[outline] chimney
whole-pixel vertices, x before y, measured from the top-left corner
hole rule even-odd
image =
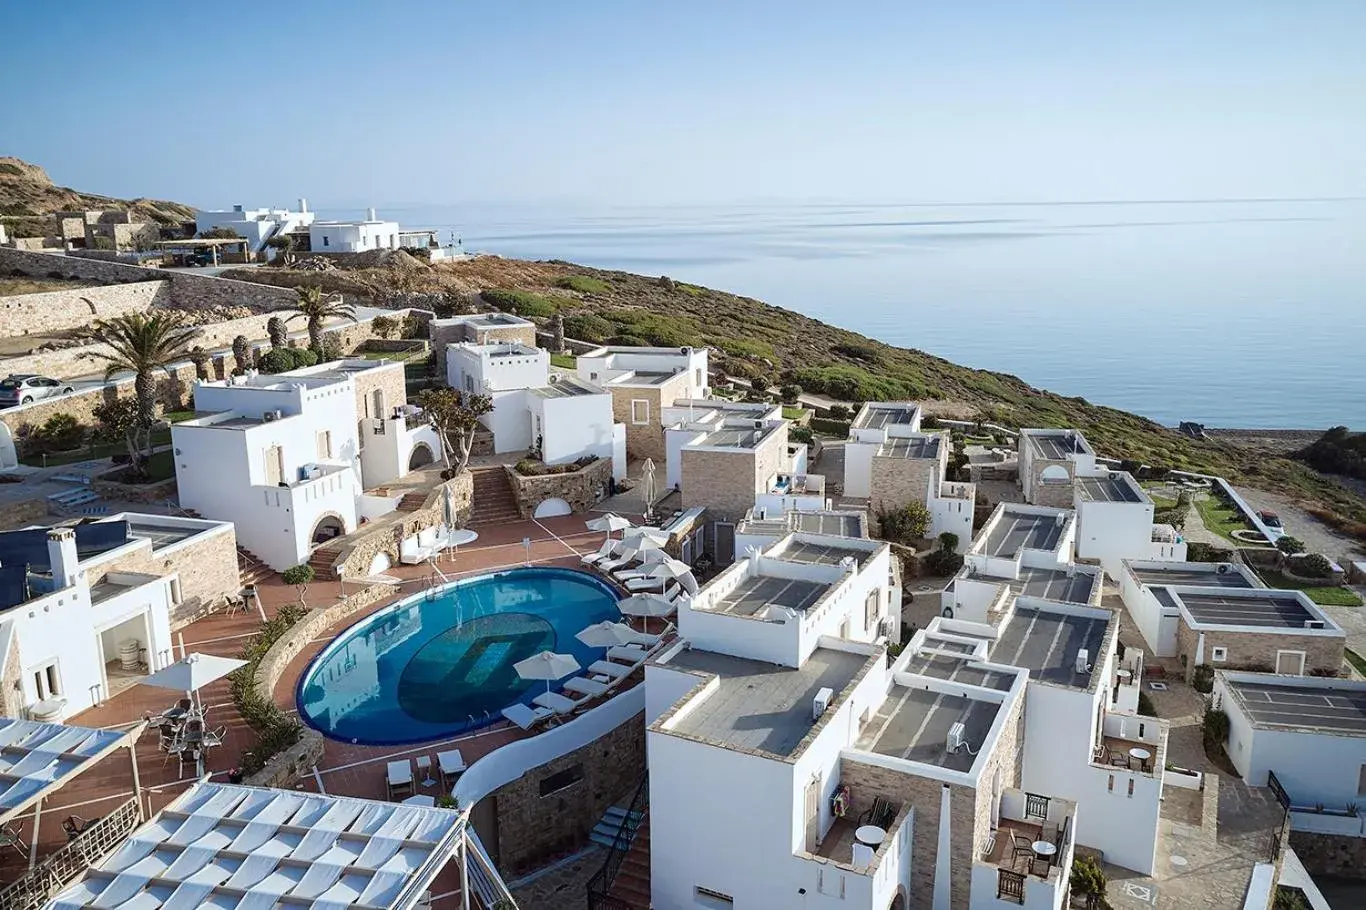
[[[371,222],[378,221],[377,213],[375,208],[371,207],[366,209],[366,220]]]
[[[299,212],[304,213],[308,213],[309,210],[307,200],[306,198],[300,197],[298,201]]]
[[[79,561],[74,532],[71,528],[55,528],[48,531],[47,542],[50,566],[55,585],[59,590],[71,587],[75,584]]]

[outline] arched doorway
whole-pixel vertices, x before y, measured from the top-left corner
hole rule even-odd
[[[1040,474],[1040,482],[1048,484],[1061,483],[1070,483],[1071,477],[1067,469],[1060,465],[1051,465],[1044,468]]]
[[[310,537],[311,544],[316,547],[326,543],[346,533],[345,523],[341,517],[335,513],[326,513],[317,520],[313,527]]]
[[[423,442],[415,445],[411,451],[408,463],[408,469],[411,471],[431,464],[435,462],[434,454],[430,446],[427,443]]]
[[[549,498],[538,504],[534,511],[533,518],[542,518],[568,515],[572,513],[572,509],[568,502],[561,498]]]
[[[392,557],[386,552],[379,552],[372,560],[367,574],[372,575],[377,575],[388,570],[392,565]]]
[[[906,894],[904,888],[898,887],[897,893],[890,904],[888,910],[906,910],[907,903]]]

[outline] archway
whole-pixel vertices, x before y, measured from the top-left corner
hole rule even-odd
[[[341,516],[336,513],[330,512],[319,517],[313,527],[310,537],[311,544],[315,547],[322,545],[335,538],[344,535],[346,531],[345,523]]]
[[[907,899],[905,890],[903,886],[898,886],[898,890],[889,906],[888,910],[906,910],[907,904]]]
[[[420,442],[415,445],[410,454],[407,468],[411,471],[425,466],[434,463],[435,459],[434,454],[430,446],[424,442]]]
[[[17,451],[10,428],[4,423],[0,421],[0,469],[10,469],[18,466]]]
[[[542,518],[568,515],[572,513],[572,509],[568,502],[561,498],[549,498],[538,504],[534,511],[533,518]]]
[[[392,557],[386,552],[380,552],[375,555],[370,564],[367,575],[377,575],[386,571],[392,567]]]
[[[1067,483],[1071,481],[1071,477],[1067,469],[1060,465],[1051,465],[1044,468],[1040,474],[1040,483]]]

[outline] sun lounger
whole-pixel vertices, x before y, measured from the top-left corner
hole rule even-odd
[[[391,801],[397,795],[403,793],[413,796],[413,783],[412,766],[410,760],[388,762],[386,770],[386,782],[388,797]]]
[[[590,665],[588,669],[591,674],[602,676],[615,680],[627,676],[631,672],[631,668],[618,663],[612,663],[607,660],[599,660]]]
[[[444,790],[449,790],[459,775],[466,770],[466,764],[459,749],[439,752],[437,756],[442,788]]]
[[[620,542],[610,539],[603,542],[599,549],[593,553],[581,557],[581,564],[587,566],[593,565],[611,557],[615,552]]]
[[[583,695],[595,696],[604,694],[608,688],[607,684],[583,677],[575,677],[565,682],[562,687],[566,690]]]
[[[552,692],[539,695],[533,700],[534,704],[547,708],[558,714],[567,714],[571,713],[588,702],[592,696],[583,696],[577,699],[571,699],[561,694]]]
[[[665,579],[642,577],[626,580],[625,585],[628,590],[632,592],[638,592],[662,591],[665,583]]]
[[[646,649],[641,647],[627,646],[615,646],[607,650],[607,660],[625,663],[635,663],[647,653]]]
[[[554,712],[548,708],[540,707],[533,708],[522,704],[516,704],[502,710],[502,715],[507,719],[525,731],[552,716]]]
[[[596,568],[602,571],[610,574],[616,569],[625,567],[636,561],[637,557],[637,551],[633,549],[628,549],[623,553],[613,558],[605,560],[596,564]]]

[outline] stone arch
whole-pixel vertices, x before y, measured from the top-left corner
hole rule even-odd
[[[571,514],[573,510],[569,503],[565,499],[552,497],[542,501],[535,507],[533,518],[540,518],[561,516]]]
[[[388,552],[382,551],[374,556],[369,566],[367,575],[377,575],[387,570],[392,567],[392,558]]]
[[[899,885],[897,891],[889,905],[887,910],[905,910],[908,906],[908,900],[904,886]]]
[[[319,516],[312,528],[309,539],[311,546],[316,547],[347,533],[346,523],[342,516],[335,512],[326,512]]]
[[[1066,467],[1059,465],[1049,465],[1042,470],[1039,477],[1040,483],[1067,483],[1071,481],[1071,476]]]
[[[429,444],[422,442],[418,442],[411,450],[408,462],[408,469],[411,471],[435,463],[435,456]]]

